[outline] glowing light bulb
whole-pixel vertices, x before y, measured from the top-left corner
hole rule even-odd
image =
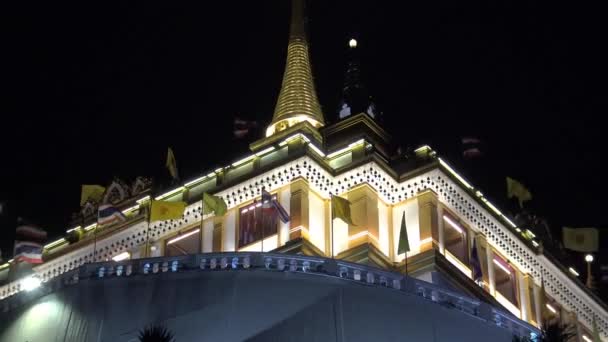
[[[352,48],[356,48],[357,46],[357,41],[353,38],[354,39],[350,39],[349,43],[349,47]]]
[[[30,276],[26,278],[22,281],[22,286],[25,291],[31,291],[41,286],[41,282],[40,278],[34,275],[35,276]]]

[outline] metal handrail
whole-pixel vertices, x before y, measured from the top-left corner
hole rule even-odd
[[[119,262],[105,262],[85,264],[76,269],[66,272],[47,282],[38,291],[24,292],[18,287],[17,293],[0,301],[2,311],[6,312],[65,286],[71,286],[85,279],[126,278],[136,275],[148,276],[163,273],[198,271],[245,271],[254,269],[279,272],[293,272],[332,277],[358,284],[385,288],[420,297],[442,306],[458,310],[470,316],[476,317],[494,325],[509,330],[512,334],[522,337],[533,338],[540,335],[540,331],[535,327],[498,308],[481,301],[415,278],[369,266],[329,258],[273,253],[251,252],[222,252],[148,258],[127,260]]]

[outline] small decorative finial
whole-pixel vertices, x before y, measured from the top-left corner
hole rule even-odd
[[[357,42],[353,37],[351,40],[350,38],[349,44],[350,48],[356,48],[357,46]]]

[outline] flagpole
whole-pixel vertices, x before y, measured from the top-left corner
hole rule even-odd
[[[149,255],[149,237],[151,226],[150,227],[151,209],[152,199],[151,199],[147,208],[146,218],[147,222],[146,238],[146,242],[144,256],[146,259]]]
[[[202,240],[204,236],[204,199],[205,193],[203,193],[201,201],[201,216],[200,235],[201,239],[200,240],[200,245],[199,252],[201,252],[203,251],[203,247]]]
[[[97,235],[97,231],[99,227],[99,223],[97,223],[94,230],[94,235],[93,258],[93,263],[97,262],[96,261],[96,245]]]
[[[333,194],[330,193],[330,231],[331,243],[330,250],[332,260],[334,257],[334,226],[333,228],[334,223],[332,205],[333,207],[332,197],[333,199]]]
[[[408,269],[407,254],[407,250],[405,253],[405,274],[407,278],[408,275]]]
[[[261,250],[262,254],[264,251],[263,247],[264,243],[264,234],[265,230],[264,223],[264,203],[263,196],[262,194],[262,198],[261,215],[262,231]],[[264,192],[264,189],[263,190]]]

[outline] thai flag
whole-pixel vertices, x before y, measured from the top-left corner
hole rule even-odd
[[[480,148],[481,144],[482,143],[480,139],[472,137],[462,137],[463,153],[463,157],[466,159],[471,159],[483,156],[483,154]]]
[[[15,241],[14,250],[14,260],[20,262],[18,261],[26,262],[34,264],[38,264],[43,262],[42,257],[43,245],[35,242],[25,241]]]
[[[17,261],[21,261],[31,263],[42,263],[43,242],[47,239],[47,233],[43,230],[34,226],[28,225],[25,225],[17,227],[16,232],[14,248],[14,259]]]
[[[263,189],[262,192],[262,206],[263,210],[266,209],[274,209],[276,212],[280,220],[284,223],[290,222],[290,216],[281,204],[269,193]]]
[[[119,210],[115,206],[104,204],[106,205],[100,205],[98,209],[98,217],[97,224],[100,225],[110,224],[116,222],[123,222],[127,220],[126,216]]]

